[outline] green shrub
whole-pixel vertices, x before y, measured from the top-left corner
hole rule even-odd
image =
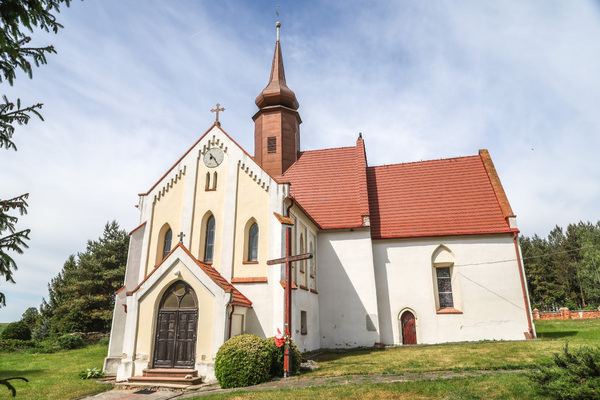
[[[85,342],[82,336],[78,334],[65,334],[67,335],[60,336],[57,341],[59,347],[67,350],[81,348],[85,346]]]
[[[31,340],[31,332],[27,324],[23,321],[20,321],[11,323],[3,330],[2,335],[2,339],[10,339],[27,340]]]
[[[542,366],[538,366],[539,371],[529,374],[530,378],[539,385],[540,391],[551,398],[563,400],[580,399],[594,399],[599,398],[600,390],[600,347],[591,348],[584,346],[577,350],[570,352],[566,343],[561,355],[555,352],[553,364]]]
[[[274,336],[269,338],[265,339],[265,343],[268,349],[271,359],[270,376],[283,376],[284,358],[284,347],[276,347]],[[293,341],[291,342],[290,353],[292,358],[291,365],[291,374],[296,375],[299,373],[302,360],[302,355],[297,345]]]
[[[42,318],[38,323],[37,327],[33,330],[31,335],[33,340],[40,342],[46,339],[50,336],[50,320],[46,318]]]
[[[233,337],[223,344],[217,352],[215,363],[215,374],[219,383],[222,388],[233,388],[254,385],[262,383],[269,379],[270,373],[271,361],[269,357],[269,351],[264,341],[257,336],[245,334]]]
[[[103,338],[98,341],[98,344],[103,345],[109,345],[110,339],[108,338]]]
[[[80,379],[95,379],[104,377],[104,375],[100,369],[95,367],[91,368],[89,368],[85,370],[80,372],[79,375]]]

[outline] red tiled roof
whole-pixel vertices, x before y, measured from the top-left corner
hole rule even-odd
[[[363,215],[369,215],[369,207],[367,191],[365,150],[363,141],[359,139],[356,146],[352,147],[307,151],[300,153],[298,160],[278,179],[282,181],[291,182],[291,195],[298,204],[317,224],[322,229],[353,228],[363,226]]]
[[[224,278],[210,265],[196,259],[187,249],[187,248],[180,243],[178,243],[161,263],[162,264],[177,247],[181,247],[184,252],[194,261],[197,266],[201,268],[208,277],[226,292],[233,292],[233,296],[231,304],[238,306],[248,307],[248,308],[252,307],[252,302],[241,293],[230,283]],[[158,268],[157,265],[152,272],[132,291],[127,293],[129,294],[138,290],[142,285]]]
[[[207,275],[219,286],[226,292],[233,292],[233,298],[231,304],[238,306],[248,307],[252,307],[252,302],[248,299],[240,292],[230,283],[226,279],[221,276],[219,272],[210,265],[205,263],[198,260],[182,245],[178,244]]]
[[[497,175],[490,176],[489,167],[494,168],[488,155],[475,156],[373,167],[367,167],[368,186],[371,215],[371,229],[373,239],[479,234],[511,232],[506,218],[513,215]]]

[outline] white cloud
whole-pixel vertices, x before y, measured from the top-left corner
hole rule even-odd
[[[594,2],[444,1],[435,3],[415,1],[378,3],[357,1],[281,1],[282,44],[287,80],[300,102],[302,145],[304,149],[351,146],[362,131],[370,165],[476,154],[479,148],[489,148],[524,235],[545,234],[556,224],[600,219],[600,172],[596,153],[600,145],[600,114],[595,111],[600,101],[600,49],[595,43],[600,34],[598,6]],[[0,290],[8,296],[8,306],[0,310],[0,322],[18,319],[27,306],[37,306],[46,294],[46,283],[59,272],[68,255],[85,249],[86,240],[98,238],[106,221],[115,219],[128,231],[138,225],[137,193],[146,191],[215,120],[209,111],[219,101],[226,109],[221,118],[224,129],[250,153],[253,149],[252,115],[256,112],[255,97],[267,83],[275,37],[273,3],[234,1],[212,2],[91,0],[73,3],[58,16],[65,27],[58,35],[37,36],[35,41],[53,43],[59,52],[49,57],[49,64],[34,71],[33,81],[19,75],[14,87],[4,87],[9,98],[20,96],[25,103],[43,101],[45,122],[33,121],[14,135],[19,151],[3,151],[0,161],[2,197],[31,192],[29,213],[18,226],[32,228],[31,248],[18,258],[17,285],[0,284]]]

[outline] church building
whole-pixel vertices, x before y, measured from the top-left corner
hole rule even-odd
[[[104,368],[106,374],[116,374],[118,382],[141,376],[150,370],[182,369],[211,381],[214,377],[214,360],[219,347],[232,336],[247,333],[266,338],[284,330],[285,267],[267,261],[310,252],[314,257],[293,263],[291,278],[291,337],[302,351],[384,345],[405,345],[487,340],[520,340],[535,337],[520,250],[516,219],[487,150],[464,157],[369,167],[362,135],[346,147],[301,151],[299,101],[287,85],[278,33],[269,82],[256,99],[253,156],[240,147],[218,121],[213,124],[149,190],[139,195],[140,225],[132,231],[124,286],[117,292],[108,354]],[[292,238],[286,247],[287,230]]]

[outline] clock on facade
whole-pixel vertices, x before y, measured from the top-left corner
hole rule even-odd
[[[203,160],[204,163],[207,167],[212,168],[216,167],[221,164],[224,158],[224,154],[222,150],[218,147],[214,147],[209,149],[204,153]]]

